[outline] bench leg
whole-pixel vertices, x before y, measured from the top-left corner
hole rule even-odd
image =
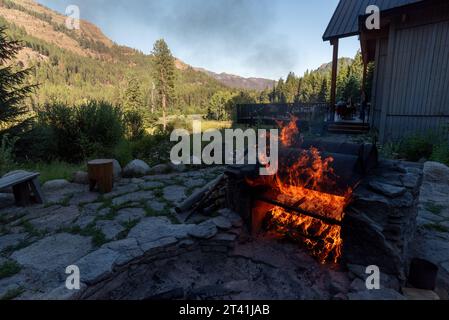
[[[25,182],[15,186],[13,186],[13,191],[17,207],[18,206],[23,206],[21,207],[27,206],[31,204],[31,198],[30,189],[28,183],[29,182]]]
[[[30,183],[31,190],[32,190],[35,197],[37,203],[42,204],[45,202],[44,196],[41,189],[40,184],[37,178],[34,178]]]

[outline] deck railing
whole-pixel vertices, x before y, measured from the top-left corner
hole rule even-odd
[[[243,104],[237,106],[237,123],[254,123],[258,121],[266,122],[269,121],[287,121],[294,116],[303,121],[325,121],[330,106],[326,103],[292,103],[290,104]]]

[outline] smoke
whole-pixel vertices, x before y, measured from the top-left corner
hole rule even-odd
[[[151,48],[150,37],[165,38],[170,46],[174,49],[174,53],[182,52],[181,58],[185,58],[187,63],[194,61],[201,66],[215,65],[227,67],[222,71],[243,70],[254,75],[267,74],[267,68],[271,69],[269,73],[285,72],[294,68],[295,64],[295,50],[291,47],[284,34],[274,34],[276,20],[280,18],[272,0],[130,0],[126,1],[118,0],[58,0],[39,0],[44,4],[64,13],[65,5],[75,4],[80,7],[82,18],[98,23],[103,27],[106,25],[116,33],[129,34],[130,43],[146,42],[138,48],[147,51]],[[146,30],[141,34],[131,34],[135,31],[133,27],[137,27],[141,30]],[[147,35],[148,39],[139,38]]]

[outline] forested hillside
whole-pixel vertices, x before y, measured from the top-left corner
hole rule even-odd
[[[101,33],[99,29],[85,21],[81,21],[81,30],[70,30],[65,27],[65,17],[42,6],[31,0],[0,0],[0,25],[6,25],[10,38],[23,41],[26,48],[19,52],[19,64],[26,67],[34,67],[30,82],[36,82],[40,84],[39,88],[32,97],[32,103],[36,105],[51,101],[59,101],[70,104],[80,103],[88,99],[105,100],[115,104],[122,104],[128,86],[137,78],[144,105],[150,108],[157,103],[153,90],[152,69],[152,57],[136,50],[115,44]],[[230,90],[211,77],[177,60],[176,65],[176,88],[172,108],[193,112],[203,110],[211,97],[217,90]]]
[[[263,91],[260,95],[259,102],[289,103],[300,102],[329,102],[330,95],[331,69],[331,64],[327,63],[312,71],[306,71],[303,76],[297,76],[291,71],[285,79],[280,79],[272,89]],[[348,101],[351,97],[355,102],[360,101],[360,91],[363,74],[363,65],[360,52],[358,52],[354,59],[344,58],[339,59],[337,83],[337,100],[341,100]],[[372,66],[370,66],[368,75],[366,93],[371,93]]]

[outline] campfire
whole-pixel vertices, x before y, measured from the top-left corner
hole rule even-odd
[[[331,156],[323,157],[318,149],[312,146],[307,149],[302,149],[298,152],[286,152],[286,148],[291,148],[298,140],[302,143],[296,118],[292,118],[288,125],[279,124],[282,128],[280,135],[282,164],[279,171],[273,176],[260,176],[253,179],[248,177],[245,182],[252,187],[261,186],[265,189],[253,208],[253,220],[258,221],[258,225],[253,224],[253,232],[258,232],[263,228],[267,235],[288,238],[298,242],[310,250],[311,254],[321,262],[337,262],[341,256],[342,245],[341,232],[341,223],[343,219],[345,207],[349,202],[351,194],[351,187],[344,190],[338,190],[338,177],[331,166],[335,159]]]
[[[247,231],[256,239],[260,237],[293,241],[310,252],[319,262],[361,265],[377,265],[386,273],[405,279],[409,246],[416,229],[416,220],[422,169],[417,165],[399,161],[379,160],[376,145],[345,143],[303,139],[295,118],[289,123],[280,124],[278,170],[275,175],[267,176],[261,175],[262,164],[228,165],[225,173],[193,194],[175,209],[184,214],[186,220],[195,213],[209,215],[220,208],[225,207],[240,215],[245,223]]]

